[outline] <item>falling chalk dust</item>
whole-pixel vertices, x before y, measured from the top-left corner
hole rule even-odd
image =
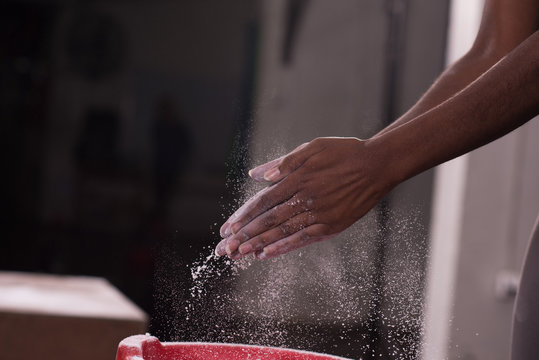
[[[169,319],[173,334],[173,340],[241,343],[294,348],[331,353],[356,359],[380,358],[383,354],[392,359],[414,359],[418,358],[422,328],[422,296],[426,256],[425,241],[417,241],[417,233],[425,233],[414,211],[392,215],[393,221],[389,230],[391,240],[386,243],[391,262],[384,263],[382,271],[383,282],[381,287],[373,260],[379,230],[373,210],[347,231],[335,238],[270,260],[258,261],[250,257],[235,261],[214,255],[214,247],[208,247],[196,262],[184,265],[190,272],[191,282],[185,297],[169,288],[168,296],[175,297]],[[246,196],[232,206],[231,211],[259,190],[260,186],[251,183],[248,187],[238,185]],[[335,348],[333,353],[327,348]]]

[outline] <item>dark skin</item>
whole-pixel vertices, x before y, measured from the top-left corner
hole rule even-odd
[[[353,138],[319,138],[302,145],[286,156],[254,168],[249,173],[254,180],[268,182],[269,186],[257,194],[233,214],[220,229],[224,239],[216,246],[216,253],[236,259],[252,254],[261,259],[277,256],[318,241],[326,240],[346,229],[368,212],[379,200],[399,183],[428,169],[472,150],[496,139],[519,127],[539,113],[539,0],[486,0],[481,25],[476,39],[470,51],[446,70],[417,103],[405,114],[372,138],[365,140]]]

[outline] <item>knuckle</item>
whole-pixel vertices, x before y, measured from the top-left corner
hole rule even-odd
[[[311,240],[311,234],[310,234],[306,231],[302,231],[299,236],[300,242],[307,242],[310,238]]]
[[[296,193],[286,202],[286,206],[292,209],[293,211],[297,211],[299,208],[300,210],[303,205],[303,202],[299,197],[297,193]]]
[[[306,210],[300,215],[302,220],[302,222],[305,226],[309,226],[314,224],[317,223],[318,217],[314,211],[308,209],[304,209]]]
[[[289,171],[297,168],[300,164],[298,157],[293,154],[294,155],[290,155],[283,159],[282,166],[285,169]]]
[[[250,237],[249,233],[245,230],[241,230],[238,234],[238,239],[240,242],[244,242],[247,241]]]
[[[283,235],[287,235],[291,233],[292,231],[292,227],[291,223],[287,222],[280,224],[279,227],[280,230]]]
[[[319,222],[319,216],[316,212],[310,211],[308,211],[307,214],[307,223],[310,225],[315,224]]]
[[[277,221],[277,217],[276,216],[273,212],[268,214],[263,218],[262,223],[262,225],[266,228],[271,228],[275,226]]]
[[[259,198],[258,202],[261,207],[265,209],[269,208],[271,205],[271,200],[268,195],[263,195]]]
[[[320,148],[324,148],[328,143],[329,139],[325,137],[319,137],[312,140],[311,143],[314,147]]]
[[[321,234],[324,236],[330,236],[335,234],[339,232],[340,231],[334,230],[328,226],[323,226],[321,230]]]
[[[261,250],[262,249],[266,246],[267,242],[267,239],[264,237],[259,237],[255,239],[252,242],[253,249],[257,250]]]

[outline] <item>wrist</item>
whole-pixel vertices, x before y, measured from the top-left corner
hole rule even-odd
[[[399,143],[391,131],[379,134],[369,139],[365,140],[365,147],[368,151],[376,168],[374,171],[378,174],[378,178],[382,186],[388,192],[396,186],[410,177],[408,167],[409,162],[406,159],[406,152],[399,148]]]

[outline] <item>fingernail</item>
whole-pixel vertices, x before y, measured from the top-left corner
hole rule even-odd
[[[240,223],[235,223],[229,226],[229,232],[233,233],[231,234],[236,234],[241,228],[242,227]]]
[[[239,249],[239,252],[244,255],[245,255],[249,254],[253,250],[251,245],[249,244],[242,244]]]
[[[231,249],[229,244],[228,243],[225,247],[225,250],[228,256],[230,256],[232,253]]]
[[[249,170],[249,175],[252,179],[257,181],[261,181],[265,180],[263,176],[264,176],[264,174],[259,167],[252,168],[254,169]]]
[[[273,181],[277,179],[280,174],[279,168],[275,167],[266,172],[264,175],[264,179],[267,181]]]
[[[238,260],[242,258],[243,256],[243,255],[237,252],[235,253],[230,255],[229,257],[233,260]]]
[[[218,243],[215,249],[215,254],[218,256],[223,256],[226,252],[224,250],[224,242],[222,241]]]
[[[220,229],[220,236],[224,238],[229,236],[230,234],[230,225],[227,221],[225,224],[224,223]]]
[[[263,260],[267,258],[267,255],[265,251],[262,251],[258,256],[259,261],[260,260]]]

